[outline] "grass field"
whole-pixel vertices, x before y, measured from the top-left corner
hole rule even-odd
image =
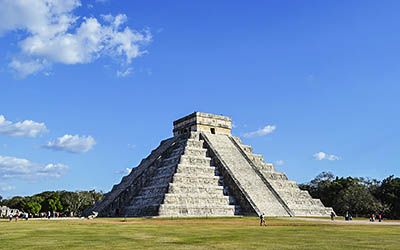
[[[0,249],[131,249],[141,249],[145,248],[162,249],[400,249],[400,225],[364,225],[333,223],[328,220],[324,221],[307,221],[287,219],[267,219],[268,227],[259,227],[257,218],[246,217],[240,218],[176,219],[129,219],[125,221],[117,218],[111,219],[79,220],[35,220],[12,222],[0,219]]]

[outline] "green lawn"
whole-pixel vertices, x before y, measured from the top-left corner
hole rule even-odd
[[[267,219],[268,227],[259,227],[257,218],[241,217],[237,218],[182,219],[129,219],[125,222],[121,219],[70,220],[64,221],[39,221],[35,220],[12,222],[0,220],[0,249],[91,249],[140,249],[144,248],[167,249],[255,249],[261,248],[266,249],[400,249],[400,226],[372,225],[346,225],[329,222],[315,222],[285,219]]]

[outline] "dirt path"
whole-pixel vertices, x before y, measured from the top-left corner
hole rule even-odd
[[[290,220],[298,220],[307,221],[322,222],[331,223],[344,224],[355,225],[353,224],[360,225],[395,225],[400,226],[400,221],[389,221],[383,220],[382,222],[374,221],[376,222],[371,222],[367,219],[363,220],[357,220],[347,221],[339,219],[332,221],[328,219],[312,218],[299,218],[293,217],[291,218],[287,218]]]

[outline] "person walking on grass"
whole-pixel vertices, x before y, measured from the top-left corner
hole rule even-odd
[[[260,216],[260,226],[266,226],[265,215],[263,212]]]
[[[330,215],[332,221],[334,221],[336,216],[336,215],[333,210]]]

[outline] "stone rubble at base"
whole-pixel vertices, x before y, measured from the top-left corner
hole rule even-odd
[[[224,116],[195,112],[174,122],[174,137],[165,140],[127,176],[123,177],[121,182],[105,195],[104,199],[85,212],[89,214],[95,211],[102,217],[124,216],[129,217],[156,216],[174,217],[185,216],[223,216],[246,215],[259,215],[263,213],[268,216],[328,216],[333,210],[324,206],[319,199],[313,199],[307,191],[300,190],[295,182],[289,180],[285,174],[277,171],[271,163],[266,163],[261,155],[254,154],[251,147],[243,144],[239,138],[231,135],[232,122],[230,118]]]

